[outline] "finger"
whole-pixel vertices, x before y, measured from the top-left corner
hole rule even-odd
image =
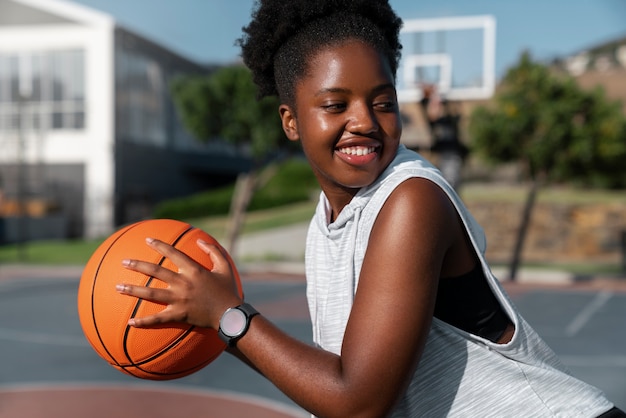
[[[213,265],[211,273],[215,274],[217,278],[228,279],[230,283],[232,292],[239,297],[241,294],[240,286],[237,282],[234,264],[225,249],[217,245],[213,245],[199,239],[197,243],[209,256]]]
[[[168,310],[167,308],[160,312],[156,314],[143,317],[129,319],[128,324],[130,326],[138,328],[145,328],[149,327],[173,322],[173,318],[169,317],[171,316],[167,314]]]
[[[170,305],[169,305],[158,313],[142,317],[129,318],[128,325],[135,327],[142,328],[165,324],[180,323],[186,322],[187,316],[183,311],[174,308]]]
[[[199,239],[197,242],[198,246],[209,255],[213,265],[212,272],[217,273],[226,273],[230,272],[230,265],[229,261],[226,257],[221,248],[213,244],[210,244],[203,240]]]
[[[141,286],[136,286],[122,283],[116,285],[116,289],[120,294],[137,297],[138,298],[157,303],[166,305],[172,303],[171,292],[167,289],[163,289]]]
[[[146,243],[156,251],[160,254],[167,258],[179,268],[179,270],[186,266],[196,264],[195,261],[182,252],[171,245],[157,239],[151,238],[146,238]]]
[[[139,260],[127,259],[122,260],[122,265],[126,268],[130,270],[136,271],[150,277],[154,277],[164,282],[169,283],[176,279],[177,273],[164,267],[160,265],[144,261]]]

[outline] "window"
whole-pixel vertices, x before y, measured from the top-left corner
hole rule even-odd
[[[74,49],[72,50],[32,51],[16,54],[0,54],[0,130],[14,130],[19,129],[20,124],[25,127],[44,130],[80,130],[85,128],[85,51]]]
[[[152,59],[141,54],[137,51],[128,51],[121,49],[116,52],[116,133],[126,140],[136,143],[164,146],[167,139],[166,124],[167,118],[165,104],[166,88],[163,71],[159,63]]]

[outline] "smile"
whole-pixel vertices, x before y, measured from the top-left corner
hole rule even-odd
[[[338,149],[338,152],[349,155],[358,156],[362,156],[370,154],[374,152],[375,151],[375,147],[371,146],[370,147],[362,146],[350,146],[352,147],[347,147]]]

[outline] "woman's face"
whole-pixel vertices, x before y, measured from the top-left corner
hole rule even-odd
[[[322,49],[308,62],[308,72],[296,85],[294,110],[285,105],[281,106],[282,124],[290,140],[300,140],[304,151],[326,195],[340,194],[353,196],[360,188],[372,184],[395,157],[401,135],[401,124],[393,76],[386,58],[370,46],[358,41],[352,40]]]

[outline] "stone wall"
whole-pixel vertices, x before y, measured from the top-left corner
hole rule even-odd
[[[523,262],[563,262],[622,263],[622,234],[626,234],[626,203],[588,204],[564,203],[551,203],[537,202],[534,208],[522,255]],[[493,262],[509,262],[511,258],[521,220],[523,203],[470,201],[465,204],[484,229],[487,237],[487,257]]]

